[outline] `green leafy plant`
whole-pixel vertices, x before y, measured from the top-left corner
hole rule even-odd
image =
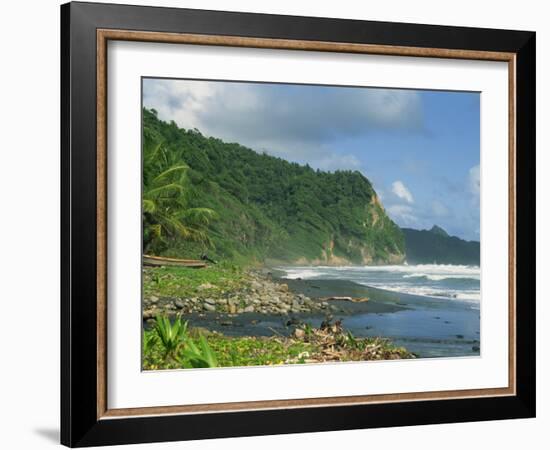
[[[143,332],[143,350],[144,354],[149,354],[157,344],[159,339],[158,338],[158,334],[148,333]]]
[[[185,347],[180,356],[180,363],[184,366],[190,366],[193,368],[207,368],[218,367],[218,361],[214,352],[210,347],[206,339],[203,335],[200,335],[199,340],[199,345],[197,346],[191,338],[187,339]]]
[[[347,339],[347,345],[350,347],[354,349],[358,349],[361,347],[360,342],[352,333],[351,331],[347,331],[346,335]]]
[[[181,318],[176,319],[172,325],[166,316],[157,316],[155,319],[155,324],[154,328],[164,349],[164,358],[173,357],[180,345],[184,343],[186,336],[188,323],[181,320]]]
[[[313,328],[309,323],[305,323],[303,326],[303,330],[306,337],[308,337],[312,336],[313,332]]]

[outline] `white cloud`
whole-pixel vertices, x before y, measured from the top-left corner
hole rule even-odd
[[[184,127],[189,129],[198,128],[201,124],[198,116],[206,103],[219,94],[220,85],[198,81],[191,85],[187,83],[181,83],[170,80],[150,79],[145,79],[143,83],[143,102],[145,107],[157,110],[160,118],[167,121],[173,120],[179,125],[186,124]]]
[[[389,89],[342,88],[296,85],[185,80],[145,79],[143,87],[143,102],[145,107],[157,109],[159,118],[167,121],[174,120],[180,127],[188,129],[197,128],[205,135],[217,137],[229,142],[238,142],[260,152],[264,151],[294,161],[318,159],[339,153],[328,147],[342,138],[355,139],[376,130],[392,129],[416,132],[423,129],[424,120],[420,95],[416,91]],[[324,146],[324,154],[319,154],[319,149]],[[338,164],[346,161],[341,158]],[[347,162],[354,163],[350,158]]]
[[[470,192],[475,196],[479,196],[480,192],[480,166],[478,165],[471,168],[470,167],[468,180]]]
[[[399,198],[407,202],[408,203],[414,203],[414,199],[411,193],[401,180],[397,180],[392,183],[392,192]]]
[[[480,166],[478,165],[470,168],[467,178],[467,188],[470,194],[470,201],[473,208],[479,211],[480,199]]]
[[[420,109],[419,99],[417,93],[413,91],[403,90],[375,89],[363,92],[370,94],[365,96],[366,106],[375,120],[380,124],[395,126],[404,121],[404,117],[414,111],[418,113]]]
[[[334,171],[340,169],[351,170],[360,168],[361,164],[358,158],[354,155],[349,154],[345,154],[341,155],[332,153],[322,157],[317,163],[315,168],[318,168],[322,170]]]
[[[401,205],[393,205],[387,206],[386,210],[389,214],[391,218],[401,226],[416,226],[419,224],[419,220],[413,212],[413,208],[409,205]]]

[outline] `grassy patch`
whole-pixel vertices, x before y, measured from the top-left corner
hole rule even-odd
[[[242,289],[249,285],[249,279],[245,272],[238,267],[229,265],[220,265],[216,266],[210,266],[200,269],[181,267],[145,267],[143,271],[143,292],[145,297],[149,297],[153,295],[160,297],[192,297],[201,294],[221,294]]]
[[[272,337],[228,337],[219,333],[207,333],[192,329],[188,336],[195,341],[204,339],[215,356],[219,367],[270,365],[304,363],[307,357],[317,350],[313,344],[302,342],[293,342],[289,340]],[[144,351],[143,369],[148,370],[188,368],[193,366],[186,360],[183,350],[181,358],[165,358],[165,350],[160,341],[156,341],[153,345]],[[151,338],[155,331],[145,331],[145,341]],[[181,347],[185,348],[184,342]]]
[[[208,341],[212,348],[219,356],[220,366],[242,366],[265,365],[275,365],[287,363],[304,363],[306,358],[317,349],[313,344],[274,337],[243,337],[231,338],[217,333],[209,336]]]

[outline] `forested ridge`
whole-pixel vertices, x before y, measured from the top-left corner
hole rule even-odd
[[[265,154],[258,153],[237,143],[226,143],[218,139],[205,137],[197,130],[180,129],[174,122],[169,123],[159,120],[155,111],[143,109],[143,197],[144,252],[179,257],[196,257],[206,252],[210,258],[229,260],[271,260],[294,263],[331,264],[402,262],[404,255],[404,237],[400,229],[386,214],[369,180],[357,171],[322,171]]]
[[[453,264],[476,265],[480,265],[480,243],[477,241],[469,241],[463,240],[455,236],[449,236],[445,230],[435,224],[430,230],[418,230],[407,228],[402,229],[405,237],[406,251],[406,258],[408,263],[413,264]]]

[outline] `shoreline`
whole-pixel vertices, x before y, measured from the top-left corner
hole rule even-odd
[[[467,355],[479,353],[479,331],[464,328],[465,313],[469,318],[474,312],[465,307],[463,303],[385,290],[362,285],[349,280],[293,279],[284,278],[285,272],[279,270],[266,268],[238,271],[233,279],[229,279],[225,269],[214,267],[206,270],[184,271],[175,276],[174,269],[164,270],[156,269],[150,273],[160,278],[153,287],[155,291],[164,292],[166,296],[159,296],[154,302],[144,300],[144,330],[152,330],[157,315],[166,316],[171,320],[181,319],[188,321],[190,326],[205,333],[215,333],[228,339],[252,338],[261,340],[266,338],[292,339],[296,329],[306,326],[319,327],[327,320],[341,321],[343,327],[359,338],[382,338],[405,348],[416,355],[427,355],[444,356],[448,354]],[[190,285],[183,299],[178,289],[162,289],[163,275],[169,278],[174,286]],[[326,300],[330,297],[350,297],[345,300]],[[238,308],[228,309],[238,300]],[[365,298],[369,300],[358,302],[351,300]]]
[[[282,277],[284,273],[279,270],[274,270],[273,278],[276,280],[284,281],[292,291],[303,294],[317,301],[324,298],[337,297],[348,297],[352,299],[368,299],[368,301],[357,302],[345,300],[332,300],[331,303],[340,306],[349,312],[346,314],[365,313],[391,313],[409,309],[403,301],[404,297],[408,295],[362,285],[350,280],[311,279],[290,279]]]
[[[416,358],[416,354],[384,336],[357,336],[347,327],[345,318],[364,313],[383,314],[407,309],[391,302],[394,296],[385,303],[371,298],[374,292],[369,288],[350,282],[324,280],[325,286],[312,285],[309,281],[285,279],[267,269],[245,271],[237,275],[233,290],[228,291],[227,286],[232,284],[219,269],[212,269],[211,282],[203,283],[207,273],[156,269],[147,269],[148,275],[154,275],[149,280],[161,291],[162,282],[178,284],[185,282],[185,276],[199,278],[192,288],[182,291],[189,294],[185,298],[150,296],[142,302],[149,308],[143,310],[144,329],[143,370],[193,367],[193,361],[185,360],[185,353],[169,358],[163,350],[159,336],[157,320],[165,326],[174,326],[185,321],[186,337],[182,337],[180,345],[184,350],[189,339],[209,348],[220,367],[262,365],[316,363],[332,361],[362,361]],[[337,295],[350,299],[326,300]],[[179,273],[180,278],[173,279],[175,273]],[[361,298],[361,302],[353,302],[354,298]],[[168,292],[179,292],[175,289]]]
[[[176,296],[155,294],[145,295],[142,301],[143,319],[147,321],[160,314],[172,317],[184,315],[223,313],[232,316],[251,313],[272,316],[280,316],[307,315],[320,316],[333,314],[346,315],[369,313],[391,313],[408,309],[401,299],[406,295],[369,287],[347,280],[315,280],[285,279],[281,270],[263,268],[243,271],[239,285],[233,290],[225,286],[225,278],[220,276],[221,283],[203,283],[197,286],[192,295]],[[144,273],[153,273],[155,269],[147,268]]]

